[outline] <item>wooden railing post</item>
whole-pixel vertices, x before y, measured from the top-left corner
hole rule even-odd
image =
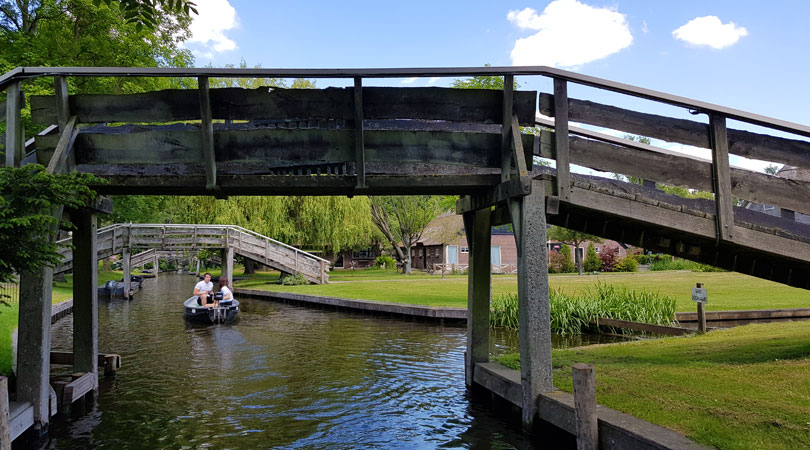
[[[568,129],[568,108],[567,81],[554,78],[554,113],[555,123],[554,127],[555,137],[555,148],[557,195],[562,201],[569,201],[571,189],[570,164],[569,142]]]
[[[199,96],[201,115],[201,122],[202,126],[201,135],[201,146],[203,150],[203,157],[206,168],[206,189],[216,189],[216,165],[213,134],[213,123],[209,92],[209,78],[206,76],[199,76],[198,81]]]
[[[10,85],[6,88],[7,95],[6,106],[6,125],[5,148],[5,165],[8,167],[19,167],[24,156],[24,134],[21,117],[21,110],[23,101],[20,83],[17,82]]]
[[[502,136],[501,147],[501,182],[506,182],[511,178],[512,168],[512,126],[514,87],[514,75],[504,75],[503,102]]]
[[[356,170],[356,188],[366,188],[365,169],[364,133],[363,119],[364,121],[362,87],[362,77],[354,77],[354,112],[355,134]]]
[[[710,114],[710,121],[712,156],[712,169],[714,192],[716,207],[716,224],[718,241],[724,241],[733,240],[734,234],[733,196],[732,192],[730,171],[728,137],[725,117],[717,114]]]

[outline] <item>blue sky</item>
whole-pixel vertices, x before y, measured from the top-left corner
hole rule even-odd
[[[249,66],[302,68],[413,67],[547,65],[715,103],[807,125],[810,121],[810,2],[794,0],[765,3],[739,1],[603,1],[599,0],[497,1],[324,2],[320,1],[276,2],[249,0],[196,0],[201,13],[193,25],[194,41],[186,44],[195,54],[198,66],[236,64],[244,59]],[[569,95],[686,118],[684,112],[614,95],[605,95],[573,86]],[[384,83],[403,86],[447,85],[450,79],[426,80],[389,80]],[[534,78],[518,80],[524,88],[548,91],[549,84]],[[331,84],[326,79],[317,86]]]

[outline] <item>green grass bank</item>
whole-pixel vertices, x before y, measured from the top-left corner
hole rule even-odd
[[[561,390],[572,392],[571,366],[576,363],[589,363],[595,366],[598,403],[622,411],[682,433],[700,443],[724,449],[783,449],[810,448],[810,347],[810,321],[750,325],[712,332],[701,336],[669,338],[628,343],[600,345],[553,351],[554,385]],[[497,358],[500,363],[519,370],[519,354]]]
[[[652,291],[676,300],[675,311],[694,311],[697,307],[691,300],[691,288],[699,281],[708,289],[709,301],[707,307],[708,311],[727,310],[774,309],[810,307],[810,291],[795,288],[733,272],[714,272],[660,271],[662,272],[608,273],[597,275],[549,275],[550,286],[570,295],[581,295],[598,281],[621,288]],[[467,275],[446,275],[443,280],[440,275],[428,275],[419,273],[404,275],[391,271],[373,270],[335,271],[330,273],[330,283],[325,285],[282,286],[275,283],[279,274],[271,272],[259,272],[248,279],[236,282],[236,287],[295,293],[435,306],[467,307]],[[517,292],[516,275],[494,275],[492,279],[493,297]]]

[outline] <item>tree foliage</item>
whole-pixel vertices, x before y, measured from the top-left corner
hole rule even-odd
[[[460,79],[456,79],[451,82],[451,87],[465,89],[479,89],[502,90],[504,89],[504,79],[500,76],[474,76],[468,78]],[[513,89],[517,89],[521,86],[517,82],[513,82]],[[489,67],[489,63],[484,66]]]
[[[585,257],[584,266],[584,270],[587,272],[592,272],[599,271],[602,265],[602,261],[595,249],[593,242],[590,242],[588,246]]]
[[[410,250],[421,237],[427,225],[441,213],[442,196],[420,195],[422,196],[377,196],[371,197],[371,216],[374,223],[393,248],[398,261],[403,264],[403,273],[410,273],[412,264]]]
[[[13,274],[34,271],[48,264],[57,264],[62,260],[57,251],[57,246],[44,237],[54,233],[58,224],[57,218],[50,212],[56,207],[62,206],[76,208],[86,204],[95,197],[95,193],[87,185],[103,181],[91,175],[76,173],[61,175],[48,174],[43,166],[34,164],[18,168],[0,167],[0,282],[8,282]]]

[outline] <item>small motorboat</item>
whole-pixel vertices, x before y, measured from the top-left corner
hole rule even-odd
[[[200,305],[198,296],[193,296],[184,302],[184,315],[186,320],[199,323],[210,324],[229,323],[236,319],[239,309],[239,301],[235,300],[224,302],[220,302],[220,306],[214,308],[204,307]]]

